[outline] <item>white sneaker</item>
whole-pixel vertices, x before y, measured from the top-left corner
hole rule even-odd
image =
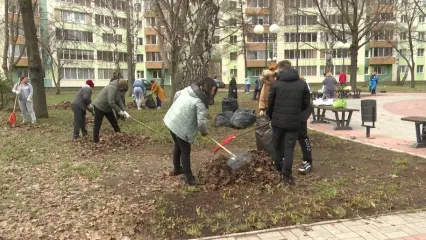
[[[161,109],[161,107],[157,107],[157,109]]]

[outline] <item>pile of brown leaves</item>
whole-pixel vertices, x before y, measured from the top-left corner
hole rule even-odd
[[[61,101],[60,103],[56,104],[49,105],[50,110],[51,109],[58,110],[64,110],[71,109],[72,105],[71,102],[67,101]]]
[[[118,152],[131,150],[136,148],[140,148],[147,144],[148,144],[153,140],[149,137],[145,136],[136,134],[122,133],[115,133],[111,131],[102,131],[100,141],[98,144],[94,144],[91,137],[81,138],[73,141],[73,143],[79,146],[81,156],[85,157],[89,157],[95,155],[102,155],[107,154],[113,152]]]
[[[271,158],[262,152],[253,151],[249,153],[252,155],[252,161],[250,165],[236,171],[234,171],[230,168],[227,165],[228,158],[223,156],[208,162],[201,167],[199,173],[199,178],[208,188],[217,189],[231,185],[254,185],[275,184],[279,184],[280,180],[280,176],[274,168]]]

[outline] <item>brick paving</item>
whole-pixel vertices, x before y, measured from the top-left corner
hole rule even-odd
[[[305,225],[280,228],[254,232],[204,238],[200,239],[207,240],[359,240],[426,240],[426,211],[420,211],[418,212],[381,216],[374,218],[369,218],[353,220],[343,220]]]

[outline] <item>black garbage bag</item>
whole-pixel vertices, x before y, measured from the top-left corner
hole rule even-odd
[[[156,103],[152,95],[147,95],[149,96],[145,96],[145,106],[150,109],[156,109],[157,107]]]
[[[256,142],[257,150],[266,152],[270,157],[273,157],[274,151],[274,146],[272,133],[272,129],[269,124],[268,125],[258,128],[255,133]],[[265,117],[260,117],[256,119],[256,127],[258,127],[266,124],[269,120]]]
[[[238,108],[234,113],[230,121],[231,126],[238,129],[244,129],[253,125],[256,121],[256,116],[253,110],[251,110],[247,108]]]
[[[218,114],[215,119],[215,126],[218,127],[225,126],[229,126],[230,120],[232,117],[234,113],[231,111],[227,111]]]
[[[228,98],[224,98],[222,102],[222,112],[230,111],[235,112],[238,108],[238,101],[236,99]]]

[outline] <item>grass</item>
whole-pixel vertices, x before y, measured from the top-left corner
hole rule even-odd
[[[123,131],[136,138],[146,136],[150,139],[131,149],[114,151],[101,144],[99,154],[83,156],[82,151],[92,151],[96,148],[91,144],[81,145],[72,141],[72,110],[55,110],[49,109],[49,119],[40,119],[36,127],[25,126],[14,129],[3,123],[0,135],[0,222],[7,222],[1,237],[8,239],[36,239],[40,238],[69,239],[93,238],[104,239],[128,237],[132,239],[178,239],[247,231],[271,227],[374,214],[394,210],[426,206],[420,195],[425,190],[424,179],[426,166],[416,158],[347,142],[315,132],[311,132],[316,164],[312,178],[298,178],[298,187],[289,190],[280,184],[269,183],[261,186],[234,185],[213,191],[202,187],[186,187],[180,177],[168,177],[171,161],[172,144],[134,121],[128,120],[119,122]],[[194,172],[206,166],[210,160],[215,158],[212,152],[214,144],[205,138],[199,137],[193,147],[192,164]],[[132,116],[165,135],[170,134],[161,121],[167,109],[138,111],[129,109]],[[214,127],[214,117],[221,112],[221,104],[216,99],[216,104],[210,107],[208,126],[212,137],[220,141],[230,134],[245,131]],[[233,151],[247,151],[256,147],[253,133],[234,140],[227,146]],[[47,92],[48,105],[56,104],[62,101],[71,101],[75,93],[64,90],[61,95]],[[257,102],[251,101],[251,95],[239,93],[239,106],[255,109]],[[101,135],[112,129],[105,120],[102,126]],[[6,122],[10,112],[0,112],[1,122]],[[295,161],[300,161],[301,153],[297,149]],[[217,99],[225,97],[227,92],[220,91]],[[372,154],[378,158],[371,160]]]

